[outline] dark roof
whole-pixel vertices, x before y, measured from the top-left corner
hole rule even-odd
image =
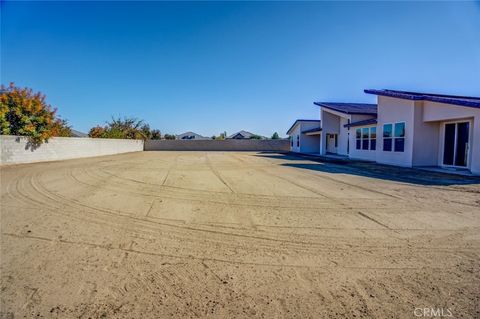
[[[318,128],[311,129],[304,131],[301,132],[302,134],[314,132],[320,131],[323,129],[320,127],[316,127]]]
[[[256,134],[243,130],[240,131],[229,136],[228,139],[249,139],[256,135],[256,136],[260,136],[262,139],[266,139],[266,137]]]
[[[393,97],[396,98],[412,100],[425,100],[435,102],[458,105],[460,106],[473,107],[480,108],[480,97],[461,96],[437,94],[425,93],[391,90],[385,89],[383,90],[367,89],[363,92],[370,94]]]
[[[361,114],[368,115],[372,114],[377,115],[377,104],[353,103],[345,103],[323,102],[314,102],[314,104],[323,107],[337,111],[342,113],[351,114]]]
[[[371,119],[363,120],[344,125],[344,127],[349,127],[364,126],[368,125],[377,124],[377,118],[373,118]]]
[[[88,134],[72,129],[71,128],[71,133],[72,137],[88,137]]]
[[[298,122],[316,122],[320,123],[320,120],[315,120],[301,119],[297,119],[287,131],[286,135],[287,134],[288,135],[289,133]]]

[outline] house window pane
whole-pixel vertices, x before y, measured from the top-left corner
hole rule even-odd
[[[384,137],[383,144],[383,151],[391,151],[392,149],[392,140],[391,138],[387,138],[385,139]]]
[[[363,139],[362,142],[362,149],[364,150],[368,150],[369,142],[369,140],[367,139]]]
[[[392,137],[392,124],[384,124],[383,127],[383,137],[387,137],[386,138]]]
[[[369,137],[369,128],[363,128],[362,131],[362,138],[364,139],[368,139]]]
[[[376,137],[376,127],[372,127],[371,129],[370,127],[370,137],[371,139],[375,139]]]
[[[361,141],[362,140],[358,139],[356,141],[356,148],[357,150],[361,149]]]
[[[361,129],[356,129],[356,137],[357,139],[361,138]]]
[[[370,142],[370,150],[376,150],[376,139],[371,139]]]
[[[394,140],[395,146],[394,151],[397,152],[404,152],[404,145],[405,139],[403,138],[395,138]]]
[[[395,137],[405,137],[405,123],[401,122],[403,123],[395,123]]]

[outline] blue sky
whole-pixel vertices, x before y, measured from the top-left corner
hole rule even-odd
[[[296,118],[318,118],[318,110],[312,101],[375,102],[375,97],[363,93],[364,88],[385,88],[480,96],[480,2],[177,2],[1,2],[1,80],[3,84],[13,81],[20,86],[27,86],[45,93],[49,102],[78,130],[85,131],[97,124],[102,124],[113,115],[134,116],[145,120],[163,133],[179,133],[189,130],[210,136],[225,131],[229,134],[242,129],[270,136],[275,130],[283,135]]]

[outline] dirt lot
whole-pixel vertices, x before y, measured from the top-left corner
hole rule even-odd
[[[4,167],[1,171],[1,311],[4,318],[163,318],[167,317],[264,318],[415,318],[415,308],[441,308],[446,316],[450,310],[454,318],[480,318],[480,183],[462,178],[440,180],[440,175],[423,174],[410,170],[357,167],[317,162],[282,154],[201,152],[141,152],[105,157]]]

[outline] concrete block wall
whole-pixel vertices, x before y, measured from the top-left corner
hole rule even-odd
[[[88,157],[117,154],[131,152],[143,151],[145,143],[141,140],[109,139],[62,137],[55,137],[35,148],[30,147],[27,137],[11,136],[2,135],[0,138],[0,164],[7,164],[30,163],[37,162],[61,160]]]
[[[145,142],[145,151],[276,151],[287,152],[290,150],[289,139],[267,140],[250,140],[252,139],[244,140],[228,139],[226,140],[149,140]]]

